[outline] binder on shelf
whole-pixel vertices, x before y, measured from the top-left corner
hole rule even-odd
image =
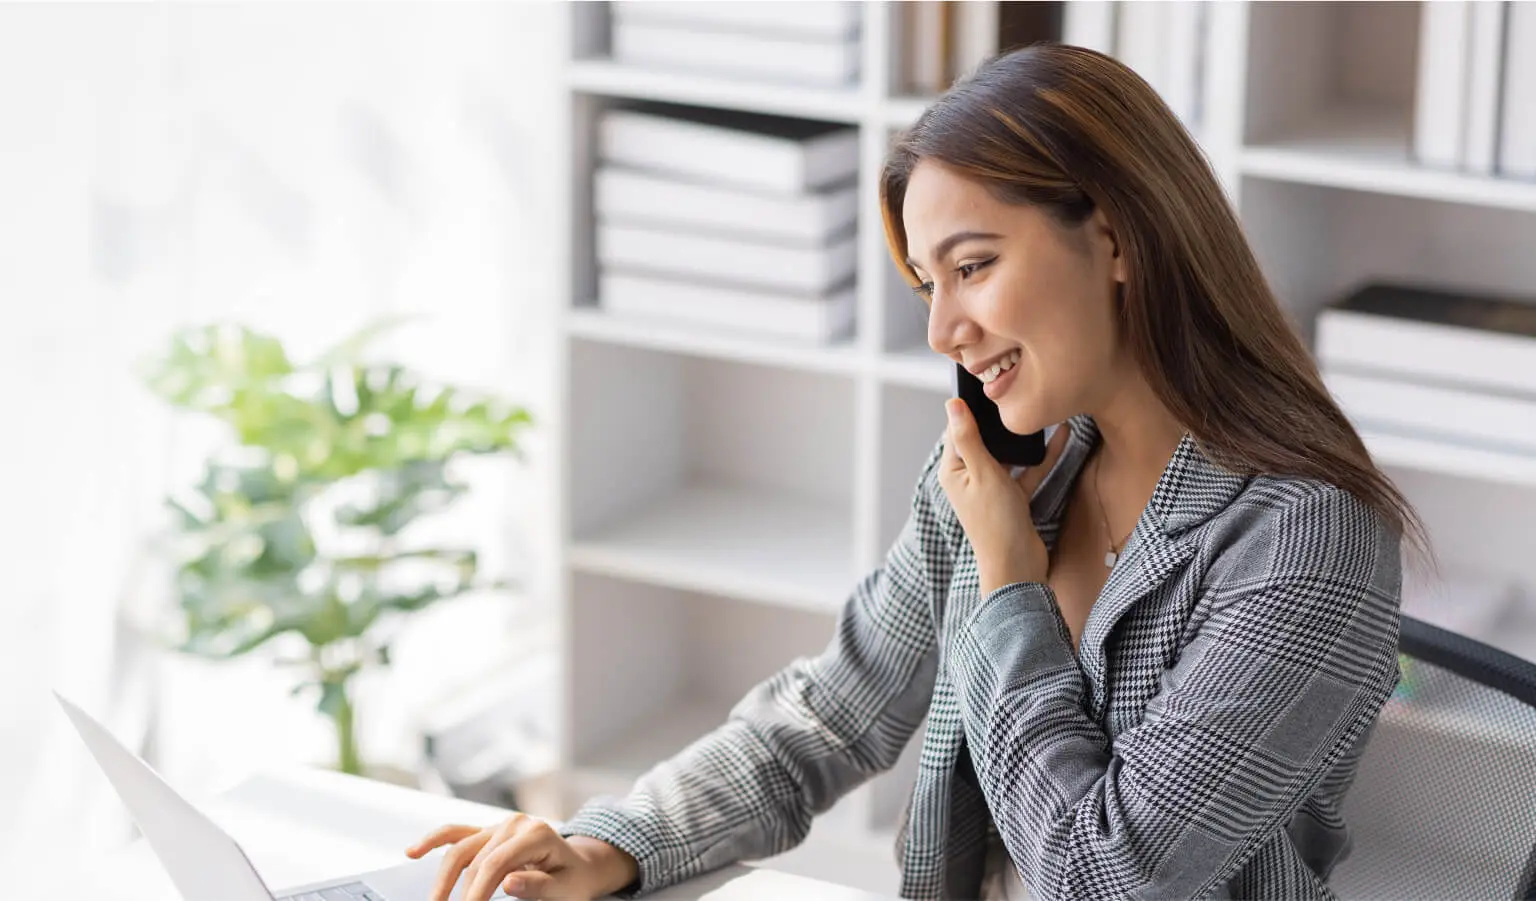
[[[642,109],[613,109],[602,114],[598,130],[598,155],[601,161],[690,178],[770,192],[795,193],[826,188],[852,179],[858,167],[858,130],[847,126],[756,113],[658,104]]]
[[[758,238],[768,241],[806,246],[823,244],[854,227],[858,202],[856,185],[850,184],[823,191],[798,194],[765,194],[719,185],[682,181],[637,170],[600,166],[594,176],[594,209],[599,220],[624,224],[652,224],[690,230]]]
[[[1321,366],[1336,371],[1394,375],[1409,380],[1536,397],[1536,301],[1389,284],[1369,284],[1321,311],[1317,320],[1316,349]]]
[[[1043,40],[1057,40],[1061,37],[1063,3],[1057,2],[999,2],[995,0],[969,0],[962,2],[947,2],[951,19],[948,75],[950,82],[969,75],[986,59],[1002,52]]]
[[[1458,168],[1462,162],[1465,136],[1468,65],[1467,53],[1471,22],[1469,4],[1444,0],[1428,0],[1419,6],[1420,21],[1413,123],[1413,156],[1421,165],[1446,169]]]
[[[1115,54],[1116,14],[1116,0],[1072,0],[1066,3],[1063,11],[1062,34],[1063,43],[1081,46],[1111,55]]]
[[[1017,47],[1041,41],[1061,39],[1065,2],[1000,2],[996,0],[915,0],[897,5],[904,52],[901,69],[904,76],[903,90],[919,94],[940,94],[956,81],[971,75],[984,60]]]
[[[607,269],[599,275],[599,306],[614,315],[750,333],[754,335],[812,343],[832,342],[850,335],[855,320],[856,292],[851,284],[821,295],[781,293],[749,289],[730,285],[648,275]]]
[[[653,68],[810,86],[845,87],[858,79],[861,55],[860,43],[855,39],[819,40],[796,35],[701,30],[663,22],[618,20],[614,24],[612,35],[612,55],[616,61]]]
[[[980,0],[976,2],[948,3],[952,26],[949,32],[950,42],[947,77],[949,83],[968,76],[984,61],[998,52],[1001,18],[1000,4],[992,0]],[[1008,4],[1012,6],[1032,4]]]
[[[1203,77],[1202,65],[1205,55],[1205,34],[1208,4],[1199,2],[1175,2],[1166,9],[1166,62],[1164,68],[1164,100],[1192,134],[1198,134],[1201,124],[1202,113]]]
[[[902,70],[905,75],[903,90],[920,95],[932,95],[941,93],[949,87],[951,66],[949,58],[952,23],[952,8],[943,0],[913,0],[898,5],[905,60]]]
[[[748,239],[662,229],[649,226],[601,222],[595,231],[599,268],[675,276],[727,283],[745,288],[818,295],[829,292],[852,279],[856,269],[855,236],[852,232],[820,247],[798,247],[768,244]]]
[[[1169,11],[1165,6],[1165,0],[1147,0],[1143,2],[1121,3],[1117,17],[1116,56],[1139,75],[1165,99],[1168,95],[1170,66],[1168,40]]]
[[[793,4],[793,15],[786,15],[785,5],[779,0],[732,0],[728,2],[701,2],[685,0],[618,0],[610,5],[614,23],[655,23],[710,30],[782,35],[820,40],[840,40],[856,37],[862,28],[860,3],[849,0],[807,0]]]
[[[1487,0],[1469,5],[1464,151],[1461,165],[1473,174],[1492,175],[1496,169],[1500,107],[1501,78],[1504,55],[1503,45],[1507,0]]]
[[[1360,427],[1403,435],[1428,437],[1454,444],[1536,455],[1536,397],[1517,397],[1474,390],[1415,383],[1396,376],[1365,375],[1323,368],[1324,382],[1346,415]]]
[[[1536,2],[1509,3],[1506,9],[1502,106],[1498,160],[1498,171],[1503,176],[1536,180]]]

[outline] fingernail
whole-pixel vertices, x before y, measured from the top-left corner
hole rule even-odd
[[[503,884],[503,890],[509,894],[515,894],[521,891],[526,887],[524,881],[517,877],[508,877]]]
[[[952,403],[946,402],[945,407],[948,419],[952,422],[957,419],[958,415],[955,405]]]

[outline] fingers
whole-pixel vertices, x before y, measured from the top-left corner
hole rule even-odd
[[[490,839],[495,831],[490,828],[486,828],[464,837],[455,843],[444,856],[433,885],[429,901],[447,901],[454,885],[461,873]]]
[[[948,422],[941,466],[941,474],[953,475],[968,471],[974,473],[980,471],[989,461],[995,464],[986,450],[978,428],[968,406],[959,398],[950,398],[945,404]]]
[[[531,817],[523,817],[515,822],[510,821],[506,835],[489,849],[466,876],[467,881],[463,901],[488,901],[498,885],[515,874],[520,882],[525,876],[525,866],[535,871],[547,868],[558,843],[564,840],[546,823]]]
[[[479,827],[456,824],[450,824],[436,830],[405,850],[406,855],[414,859],[419,858],[439,846],[451,844],[480,831]]]
[[[1018,476],[1017,481],[1028,497],[1032,497],[1045,477],[1050,471],[1063,452],[1068,440],[1070,428],[1063,422],[1056,429],[1047,445],[1045,456],[1039,464],[1028,467]]]
[[[481,872],[487,857],[512,836],[517,828],[519,815],[514,814],[495,828],[487,842],[483,844],[464,869],[459,881],[464,890],[460,896],[461,900],[471,897],[471,889],[475,884]]]
[[[513,815],[502,822],[492,830],[489,840],[483,844],[468,864],[464,877],[466,885],[471,881],[486,857],[492,852],[514,832],[517,826],[517,815]]]
[[[555,885],[555,879],[546,873],[535,870],[526,870],[508,875],[501,884],[504,892],[515,897],[523,899],[542,899],[550,897]]]

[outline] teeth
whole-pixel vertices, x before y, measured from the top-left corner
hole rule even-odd
[[[1006,372],[1014,366],[1020,358],[1020,352],[1015,350],[980,374],[979,378],[982,383],[989,383],[996,379],[1002,372]]]

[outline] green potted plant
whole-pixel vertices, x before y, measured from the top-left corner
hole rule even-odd
[[[388,666],[392,619],[467,592],[506,587],[506,582],[482,579],[474,549],[436,546],[413,535],[410,527],[446,512],[466,490],[451,464],[467,455],[509,454],[520,459],[519,434],[532,422],[527,410],[463,388],[429,382],[399,364],[363,361],[363,349],[388,323],[365,329],[310,362],[295,363],[277,338],[235,325],[205,326],[180,332],[145,374],[150,390],[178,408],[215,418],[228,426],[234,440],[211,455],[197,484],[166,499],[173,518],[167,537],[177,600],[171,639],[180,650],[207,658],[227,659],[253,652],[281,636],[301,635],[308,654],[277,662],[298,669],[294,693],[311,692],[335,728],[337,769],[354,775],[365,771],[358,744],[353,679],[368,667]]]

